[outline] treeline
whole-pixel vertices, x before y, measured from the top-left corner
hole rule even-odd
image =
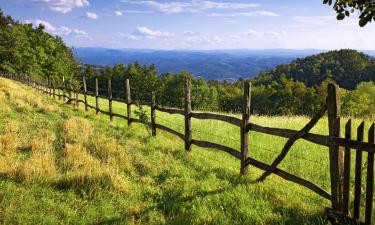
[[[60,78],[63,74],[69,82],[71,80],[76,76],[78,71],[77,68],[78,65],[74,58],[72,50],[68,47],[65,44],[61,38],[57,36],[53,36],[45,32],[44,31],[44,25],[39,25],[36,29],[30,24],[23,24],[15,20],[9,16],[5,16],[2,10],[0,8],[0,70],[7,73],[28,75],[35,79],[44,80],[51,78],[57,82],[61,80]]]
[[[309,87],[320,84],[322,82],[327,79],[335,80],[340,86],[351,90],[357,87],[355,86],[362,82],[375,81],[375,60],[369,56],[354,50],[344,49],[342,50],[332,51],[294,60],[292,63],[278,66],[275,69],[263,72],[259,74],[256,80],[258,84],[268,84],[274,81],[279,81],[284,77],[303,82]]]
[[[154,65],[147,66],[136,63],[132,63],[127,66],[120,64],[113,67],[107,67],[104,72],[97,72],[89,65],[80,75],[88,77],[88,83],[89,91],[94,91],[95,87],[95,78],[99,77],[100,94],[107,95],[108,76],[112,77],[112,86],[114,98],[125,98],[124,83],[125,79],[130,79],[132,90],[132,99],[142,101],[149,101],[151,90],[155,91],[157,95],[157,102],[159,105],[183,108],[183,89],[184,79],[192,79],[192,93],[191,91],[193,109],[198,110],[233,112],[238,112],[242,111],[243,84],[245,80],[241,79],[234,83],[214,81],[206,81],[200,78],[194,79],[188,72],[182,72],[177,74],[167,73],[158,76]],[[304,82],[298,81],[283,76],[279,79],[273,81],[268,84],[259,84],[257,78],[248,80],[255,84],[252,87],[252,113],[262,115],[312,115],[324,104],[327,93],[327,84],[334,81],[330,79],[326,79],[318,85],[308,87]],[[375,117],[375,85],[372,81],[358,84],[356,90],[348,90],[341,88],[342,111],[343,115],[359,117]]]

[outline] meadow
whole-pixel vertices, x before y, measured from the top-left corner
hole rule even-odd
[[[324,208],[331,206],[329,201],[304,188],[273,175],[262,183],[253,182],[263,172],[253,167],[249,167],[249,176],[239,177],[240,162],[229,155],[218,150],[193,147],[192,153],[184,151],[183,142],[171,134],[158,130],[158,136],[152,137],[143,124],[134,124],[129,128],[126,121],[115,118],[111,124],[107,115],[96,115],[93,110],[85,112],[82,103],[78,109],[16,82],[0,78],[0,187],[0,223],[7,224],[187,224],[324,224]],[[329,171],[328,148],[312,144],[299,139],[280,167],[293,174],[306,178],[329,191]],[[192,120],[193,138],[211,141],[239,149],[239,128],[223,122],[208,120],[204,121]],[[250,132],[250,144],[249,155],[268,164],[278,155],[286,139]],[[251,122],[265,126],[284,128],[301,129],[310,119],[306,117],[275,117],[251,116]],[[157,112],[157,122],[183,133],[183,116]],[[324,118],[313,128],[312,133],[328,134],[328,121]],[[113,105],[115,113],[126,115],[126,105],[115,101]],[[108,101],[100,99],[100,107],[104,110],[108,109]],[[357,118],[352,122],[355,128],[361,121]],[[94,99],[89,97],[90,104],[94,105]],[[370,122],[366,122],[366,128],[370,127]]]

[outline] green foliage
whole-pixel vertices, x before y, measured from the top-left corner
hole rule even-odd
[[[280,65],[276,69],[261,73],[258,77],[248,80],[252,82],[252,113],[262,115],[314,115],[325,102],[328,82],[337,82],[342,89],[354,89],[358,83],[369,81],[375,81],[375,63],[367,56],[352,50],[341,50],[333,51],[297,60],[287,65]],[[184,79],[192,79],[191,95],[193,110],[237,112],[242,112],[243,89],[244,79],[240,79],[233,83],[229,83],[225,81],[206,81],[201,78],[193,78],[186,70],[177,74],[167,73],[158,76],[154,65],[141,65],[136,62],[125,66],[121,64],[106,69],[105,73],[99,74],[102,94],[106,94],[108,76],[112,75],[112,88],[114,92],[114,97],[125,97],[124,79],[130,79],[131,85],[131,92],[133,101],[150,101],[150,92],[155,90],[157,104],[163,106],[183,108],[184,104]],[[366,108],[357,97],[366,99],[375,97],[364,96],[363,85],[358,85],[359,90],[349,91],[343,90],[345,97],[342,110],[345,115],[362,116],[373,116],[372,110]],[[89,79],[90,87],[94,88],[94,79]],[[84,71],[91,74],[91,66]]]
[[[343,114],[353,116],[359,118],[375,118],[375,86],[373,82],[364,82],[360,83],[354,91],[343,91],[344,97],[342,98],[343,106]]]
[[[49,77],[55,81],[55,85],[62,82],[61,76],[70,77],[75,73],[76,65],[71,49],[68,48],[60,37],[55,37],[45,32],[42,25],[34,29],[31,24],[23,24],[15,21],[9,16],[6,17],[0,9],[0,71],[15,74],[25,74],[44,82]]]
[[[367,25],[367,23],[371,22],[373,19],[375,22],[375,2],[371,0],[323,0],[324,5],[325,4],[332,5],[337,14],[337,18],[338,20],[342,20],[346,17],[348,17],[352,14],[357,11],[359,12],[359,25],[362,27]]]
[[[148,133],[151,135],[150,128],[151,130],[151,122],[147,112],[145,108],[139,102],[138,101],[136,105],[137,107],[134,113],[136,113],[135,114],[145,126]]]
[[[304,82],[308,86],[318,85],[323,81],[327,79],[335,80],[340,86],[349,89],[354,89],[358,83],[365,81],[375,80],[374,60],[362,53],[360,53],[354,50],[340,50],[338,51],[333,51],[295,60],[291,63],[286,65],[280,65],[275,69],[261,73],[255,80],[255,84],[268,84],[275,80],[279,81],[284,76],[295,80]]]

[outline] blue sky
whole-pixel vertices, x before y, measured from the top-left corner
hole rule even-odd
[[[351,48],[361,50],[375,50],[375,24],[369,24],[364,28],[359,28],[356,14],[343,21],[336,21],[334,12],[330,7],[322,4],[322,0],[173,0],[44,0],[0,0],[0,6],[6,13],[21,21],[35,24],[44,23],[47,32],[61,36],[69,46],[82,47],[133,48],[172,49],[194,49],[198,50],[213,49],[265,49],[276,48],[299,49],[328,49]]]

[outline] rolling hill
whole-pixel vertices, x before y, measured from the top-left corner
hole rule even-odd
[[[285,50],[281,49],[267,50],[227,50],[205,51],[172,51],[150,50],[122,49],[86,48],[75,48],[74,51],[76,57],[86,64],[106,66],[112,66],[116,64],[128,64],[137,61],[143,64],[155,64],[159,74],[169,72],[177,73],[185,69],[196,77],[202,77],[206,80],[225,80],[234,81],[240,78],[251,78],[256,76],[259,72],[274,68],[278,65],[282,64],[286,64],[297,58],[321,52],[323,50]]]

